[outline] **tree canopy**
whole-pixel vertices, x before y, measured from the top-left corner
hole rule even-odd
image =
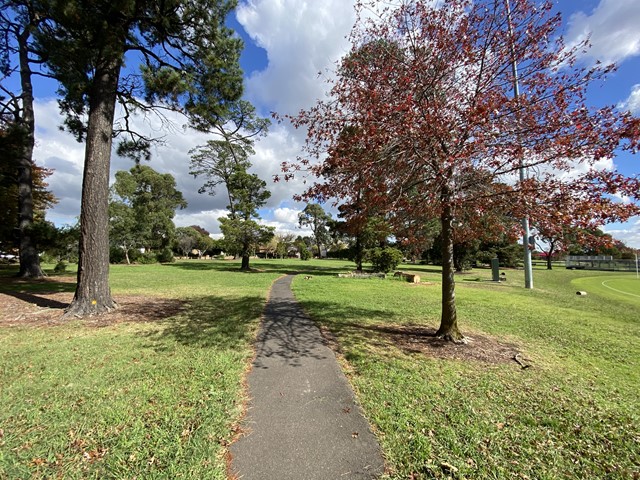
[[[171,248],[174,240],[175,230],[173,219],[177,208],[185,208],[187,204],[182,195],[176,188],[175,178],[170,174],[162,174],[145,165],[136,165],[129,172],[123,171],[116,172],[116,180],[112,187],[112,199],[110,203],[111,222],[110,220],[112,243],[126,250],[135,246],[142,247],[147,251],[159,250]]]
[[[80,252],[76,295],[65,315],[83,315],[101,313],[115,307],[108,285],[109,242],[108,237],[108,179],[113,136],[122,133],[126,134],[119,146],[119,153],[129,155],[138,160],[149,157],[150,140],[131,129],[131,116],[137,112],[161,114],[168,109],[184,113],[192,127],[205,132],[224,122],[235,111],[242,92],[242,73],[238,61],[243,42],[225,24],[226,16],[235,6],[235,0],[217,0],[129,0],[84,2],[77,0],[45,0],[38,3],[42,19],[36,34],[37,44],[51,75],[60,82],[61,107],[66,114],[65,126],[86,144],[82,194]],[[116,104],[122,105],[123,116],[116,121]],[[139,71],[131,67],[132,63],[140,65]]]
[[[30,166],[32,178],[31,187],[32,187],[30,207],[32,221],[28,225],[28,232],[24,232],[20,227],[20,213],[21,208],[20,195],[20,165],[22,161],[21,157],[24,146],[24,131],[13,124],[9,123],[0,128],[0,171],[0,248],[4,251],[10,251],[23,244],[23,233],[28,233],[30,240],[37,240],[35,224],[44,221],[45,215],[45,210],[56,203],[57,199],[47,188],[46,178],[51,175],[52,171],[35,165]],[[22,228],[27,228],[24,224]]]
[[[322,207],[322,206],[316,203],[308,203],[299,215],[299,226],[307,226],[311,228],[314,241],[317,250],[318,258],[322,258],[322,246],[327,244],[330,237],[328,228],[331,217]]]
[[[259,245],[269,242],[274,234],[274,228],[261,225],[255,220],[260,218],[258,209],[263,206],[271,195],[266,188],[266,183],[256,175],[248,173],[242,169],[237,169],[230,177],[227,186],[231,202],[228,206],[229,216],[219,218],[221,230],[224,236],[225,247],[228,252],[240,255],[242,260],[241,270],[250,270],[249,260],[251,255]]]
[[[613,107],[593,108],[586,103],[586,88],[609,73],[612,67],[597,65],[591,69],[576,64],[576,55],[585,45],[567,48],[557,30],[561,19],[552,13],[552,2],[517,1],[508,15],[505,2],[495,0],[438,2],[400,0],[389,5],[378,15],[367,15],[376,8],[369,1],[358,2],[358,19],[351,35],[352,49],[339,66],[329,100],[318,102],[315,107],[291,118],[294,126],[307,128],[307,157],[288,166],[287,178],[305,169],[320,178],[306,193],[305,198],[337,198],[339,203],[358,204],[357,215],[365,216],[371,208],[398,229],[439,219],[443,256],[442,311],[438,336],[455,341],[463,339],[457,324],[453,254],[455,237],[461,230],[470,235],[482,234],[490,224],[499,233],[518,232],[517,218],[529,217],[540,224],[549,218],[532,198],[548,199],[554,192],[569,192],[574,202],[597,210],[600,220],[622,220],[639,213],[640,180],[599,168],[598,161],[612,157],[618,147],[636,149],[637,124],[629,114],[619,112]],[[514,63],[519,66],[520,96],[514,95]],[[570,209],[564,221],[580,225],[586,217],[572,215]],[[365,186],[366,203],[353,200]],[[531,174],[519,181],[518,172],[523,166]],[[611,199],[615,195],[632,199],[627,204]]]

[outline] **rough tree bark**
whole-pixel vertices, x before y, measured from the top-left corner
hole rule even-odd
[[[28,278],[40,278],[45,276],[41,268],[39,256],[31,231],[34,217],[33,210],[34,206],[33,197],[33,159],[35,123],[34,119],[32,75],[28,54],[28,41],[31,34],[27,26],[18,37],[18,42],[20,69],[20,75],[22,94],[22,113],[20,121],[23,132],[23,143],[18,165],[18,208],[19,216],[18,220],[19,236],[19,258],[20,264],[19,277]]]
[[[81,231],[80,235],[77,285],[74,299],[66,311],[65,316],[84,316],[108,312],[117,306],[111,296],[108,279],[109,261],[109,246],[108,189],[114,115],[119,74],[121,66],[120,61],[112,61],[96,71],[90,98],[85,155],[80,222]]]
[[[454,251],[453,208],[448,200],[449,196],[444,192],[442,205],[443,204],[441,216],[442,238],[442,300],[441,321],[440,326],[436,334],[437,337],[450,341],[457,342],[462,342],[464,338],[458,328],[457,319],[457,314],[455,302],[455,282]]]

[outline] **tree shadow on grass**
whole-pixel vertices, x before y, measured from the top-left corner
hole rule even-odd
[[[401,314],[372,309],[357,309],[336,303],[316,302],[305,302],[305,309],[311,312],[322,312],[321,330],[330,347],[343,354],[348,360],[353,356],[360,356],[356,352],[364,346],[373,346],[381,353],[388,350],[389,346],[394,346],[406,354],[422,354],[428,357],[494,364],[513,362],[514,356],[520,352],[520,347],[481,333],[473,332],[468,334],[468,343],[455,343],[444,340],[436,336],[438,318],[432,319],[431,323],[419,324],[408,322]]]
[[[61,302],[54,299],[44,297],[25,292],[11,291],[4,291],[0,293],[2,293],[28,303],[33,304],[41,308],[64,309],[68,307],[69,303],[65,302]]]
[[[49,278],[33,279],[9,278],[5,277],[0,279],[0,293],[10,296],[42,308],[63,309],[68,306],[68,302],[61,302],[52,298],[47,298],[47,295],[52,295],[62,293],[74,292],[76,288],[76,283],[74,279],[65,278],[53,279]]]
[[[254,332],[257,325],[256,319],[260,316],[265,300],[258,296],[235,298],[209,296],[190,300],[182,312],[177,315],[162,321],[162,328],[141,334],[149,339],[152,343],[152,347],[159,351],[168,350],[167,340],[198,348],[233,349],[242,348],[253,339]]]
[[[308,264],[301,262],[299,266],[279,263],[275,259],[271,265],[269,260],[262,260],[254,263],[250,271],[244,271],[240,270],[240,264],[235,262],[233,263],[213,260],[211,261],[183,261],[167,264],[164,266],[193,271],[209,271],[232,272],[250,274],[270,273],[287,274],[293,275],[302,274],[324,276],[334,276],[348,269],[353,270],[353,266],[346,264],[341,267],[312,264]]]

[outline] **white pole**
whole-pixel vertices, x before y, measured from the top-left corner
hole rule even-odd
[[[533,289],[533,279],[532,266],[531,251],[529,247],[529,242],[530,232],[528,215],[522,219],[523,235],[524,260],[525,280],[525,288],[529,289]],[[518,73],[513,36],[513,29],[511,19],[511,13],[509,0],[505,0],[507,13],[507,18],[509,33],[511,40],[510,46],[512,59],[513,83],[514,96],[517,105],[519,98],[519,90]],[[520,160],[519,174],[520,182],[524,182],[526,175],[525,169],[522,158]]]

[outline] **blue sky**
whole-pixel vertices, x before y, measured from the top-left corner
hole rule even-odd
[[[271,112],[292,113],[311,106],[327,89],[325,78],[330,75],[336,61],[349,50],[346,38],[354,21],[353,0],[241,0],[234,19],[229,24],[238,29],[246,44],[241,62],[245,72],[246,96],[265,117]],[[591,87],[588,100],[595,106],[620,105],[640,116],[640,0],[556,0],[556,6],[563,13],[565,41],[569,44],[590,34],[592,49],[581,61],[588,64],[596,60],[615,61],[619,68],[604,84]],[[37,85],[37,138],[36,161],[56,171],[48,181],[61,202],[46,215],[57,224],[74,223],[79,213],[83,155],[83,146],[75,142],[71,136],[58,130],[60,119],[51,85]],[[184,121],[176,117],[176,128],[166,133],[166,145],[154,151],[150,166],[164,173],[172,173],[189,204],[188,208],[178,212],[174,221],[180,226],[199,224],[215,234],[219,233],[217,218],[225,214],[225,195],[213,197],[196,193],[201,182],[188,174],[188,150],[208,140],[205,136],[180,129]],[[268,136],[256,144],[256,155],[253,159],[254,171],[269,182],[283,161],[292,160],[300,153],[305,134],[286,125],[273,125]],[[303,191],[304,185],[298,180],[290,183],[269,184],[273,196],[263,213],[264,223],[275,226],[278,232],[304,233],[297,228],[297,214],[305,206],[292,201],[292,194]],[[640,217],[623,224],[607,225],[605,230],[632,247],[640,248]],[[615,167],[625,174],[640,174],[640,157],[623,155],[614,160]],[[138,119],[140,130],[158,133],[160,126],[152,119]],[[113,157],[111,173],[132,167],[130,160]]]

